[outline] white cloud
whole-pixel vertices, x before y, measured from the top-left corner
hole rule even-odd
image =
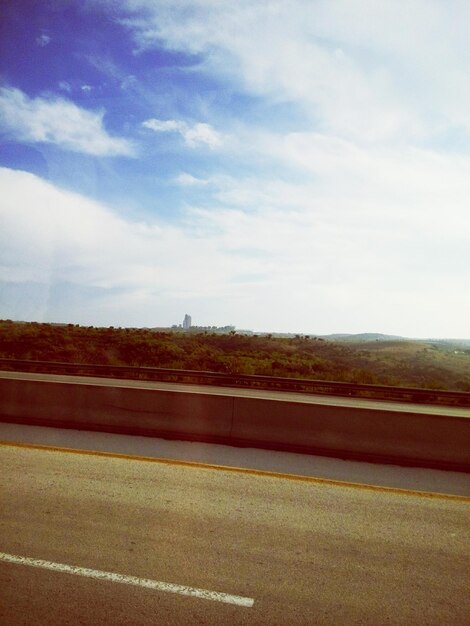
[[[104,111],[90,111],[83,109],[66,99],[54,97],[44,97],[30,98],[19,89],[4,87],[0,89],[0,127],[20,141],[53,143],[65,149],[99,156],[134,155],[134,148],[128,140],[109,135],[103,125]]]
[[[70,83],[66,81],[60,81],[58,85],[59,89],[60,89],[69,93],[71,93],[72,89],[72,87]]]
[[[200,144],[206,144],[211,148],[215,148],[221,145],[222,142],[221,135],[214,130],[209,124],[203,123],[198,123],[193,126],[188,128],[183,134],[186,143],[192,147],[194,147]]]
[[[138,82],[137,78],[133,75],[126,75],[121,81],[120,86],[124,91],[134,89],[138,87]]]
[[[293,0],[289,3],[270,0],[254,3],[250,0],[230,1],[185,0],[175,3],[171,0],[127,0],[128,18],[122,21],[133,33],[138,46],[145,48],[164,45],[172,50],[180,50],[201,56],[200,69],[254,94],[298,104],[317,126],[324,131],[362,141],[419,140],[450,127],[470,128],[468,113],[470,106],[470,40],[468,33],[470,6],[469,2],[454,2],[450,10],[447,2],[436,0],[410,0],[406,5],[388,0]]]
[[[44,33],[42,34],[36,38],[36,42],[39,46],[43,47],[47,46],[50,42],[51,41],[51,37]]]
[[[142,125],[146,128],[150,129],[156,132],[170,132],[174,131],[183,133],[183,132],[187,127],[185,123],[181,121],[173,120],[166,120],[150,119],[143,122]]]
[[[204,123],[197,123],[192,126],[181,120],[159,120],[154,118],[145,121],[141,124],[145,127],[156,132],[177,132],[183,137],[187,145],[194,148],[200,145],[205,145],[212,149],[216,148],[222,144],[222,136],[208,124]]]
[[[210,182],[208,180],[199,178],[185,172],[182,172],[176,177],[175,182],[180,185],[185,187],[204,186]]]
[[[90,93],[93,89],[93,87],[89,85],[85,84],[84,83],[81,87],[81,90],[86,93]]]
[[[129,289],[141,291],[173,293],[180,298],[195,290],[202,294],[222,288],[227,271],[227,265],[218,249],[217,241],[193,236],[184,229],[158,222],[148,223],[130,221],[118,216],[107,207],[86,197],[61,189],[29,173],[0,168],[0,182],[2,189],[0,204],[2,227],[0,236],[1,262],[0,280],[48,282],[58,280],[75,282],[93,287]],[[197,281],[199,275],[206,275],[207,282]]]

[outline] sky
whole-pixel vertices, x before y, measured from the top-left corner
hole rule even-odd
[[[315,334],[377,332],[414,337],[470,337],[470,2],[464,0],[134,0],[13,0],[0,3],[0,318],[107,326],[157,327],[181,323],[186,312],[197,325],[235,325],[238,329]]]

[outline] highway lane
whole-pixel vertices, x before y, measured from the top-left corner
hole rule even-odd
[[[409,495],[391,490],[344,487],[311,479],[301,480],[178,464],[0,445],[0,552],[253,598],[253,607],[228,604],[0,561],[0,623],[15,626],[19,624],[307,624],[427,624],[470,624],[470,604],[468,589],[470,500],[461,498]]]
[[[179,392],[265,399],[342,407],[358,407],[395,412],[410,412],[419,414],[452,416],[470,418],[470,409],[467,408],[386,401],[311,394],[301,393],[213,386],[121,379],[81,376],[71,376],[67,375],[0,371],[0,378],[7,378],[17,380],[31,380],[89,385],[124,387],[142,389],[150,389]]]

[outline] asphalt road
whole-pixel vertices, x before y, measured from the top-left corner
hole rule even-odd
[[[301,481],[246,472],[221,470],[178,464],[0,445],[0,624],[62,625],[225,624],[316,624],[347,625],[351,624],[470,625],[470,601],[468,591],[470,501],[453,497],[426,497],[382,489],[340,487],[331,483],[306,479]],[[253,601],[251,607],[217,601],[216,596],[191,597],[125,582],[117,576],[98,579],[88,570],[135,577],[233,595]],[[7,554],[88,569],[69,573],[5,561]]]
[[[410,412],[420,414],[442,415],[470,418],[470,408],[466,408],[424,404],[419,404],[378,400],[288,392],[284,392],[268,390],[244,389],[227,387],[158,382],[150,381],[51,374],[0,371],[0,378],[6,378],[18,380],[31,380],[66,383],[67,384],[108,386],[175,391],[183,393],[191,393],[267,399],[281,401],[344,407],[360,407],[395,412]]]

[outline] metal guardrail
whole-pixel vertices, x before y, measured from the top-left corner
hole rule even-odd
[[[390,401],[470,407],[470,393],[463,392],[416,388],[386,386],[317,380],[275,377],[255,375],[229,374],[225,373],[148,367],[117,366],[10,359],[0,357],[0,370],[44,373],[145,380],[152,381],[182,383],[268,390],[285,391],[314,394],[386,400]]]

